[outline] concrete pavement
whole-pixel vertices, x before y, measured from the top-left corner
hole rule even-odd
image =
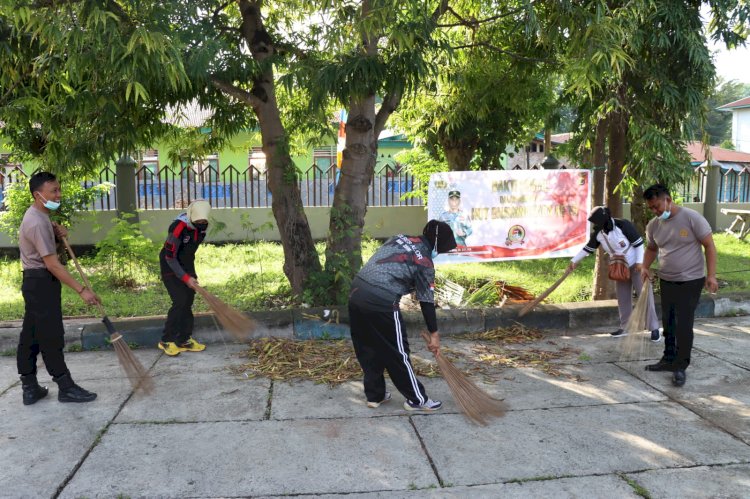
[[[377,409],[365,408],[360,383],[350,382],[333,389],[308,382],[274,382],[231,374],[226,367],[242,364],[243,345],[215,343],[202,353],[184,353],[172,359],[151,348],[135,352],[153,374],[157,391],[149,398],[133,394],[121,375],[114,352],[104,351],[66,354],[75,380],[100,395],[93,404],[58,404],[53,383],[49,397],[32,406],[23,406],[13,357],[0,357],[0,497],[365,497],[369,498],[466,497],[750,497],[750,317],[699,319],[692,363],[685,388],[672,387],[669,373],[649,373],[642,366],[660,356],[664,343],[649,344],[638,360],[620,361],[621,339],[612,339],[602,330],[578,330],[575,336],[550,336],[534,344],[509,347],[563,352],[563,357],[551,361],[563,376],[550,375],[530,366],[488,370],[497,381],[482,384],[486,390],[506,400],[511,411],[484,428],[469,423],[457,410],[443,379],[422,379],[430,396],[445,401],[444,410],[432,415],[411,415],[401,408],[403,398],[394,390],[393,400]],[[471,353],[478,342],[447,336],[442,343],[451,349]],[[419,339],[411,338],[415,356],[430,358]],[[46,373],[39,378],[50,386]]]

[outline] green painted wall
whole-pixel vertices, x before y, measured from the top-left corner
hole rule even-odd
[[[406,206],[402,207],[370,207],[365,218],[365,233],[372,238],[386,238],[399,233],[420,234],[426,220],[426,210],[420,206]],[[255,238],[264,240],[279,241],[280,237],[270,208],[244,208],[240,209],[213,209],[211,215],[212,220],[219,220],[228,226],[225,230],[209,237],[206,241],[244,241],[253,239],[253,233],[248,234],[242,227],[242,216],[247,214],[249,223],[258,228],[270,222],[272,226],[256,232]],[[93,245],[104,236],[112,225],[112,221],[115,217],[115,211],[92,212],[80,219],[71,230],[69,238],[72,244],[81,245]],[[144,229],[144,234],[155,241],[160,241],[165,238],[168,225],[184,210],[148,210],[139,212],[139,220],[148,222]],[[304,209],[309,221],[313,237],[318,241],[327,238],[330,210],[326,207],[309,207]],[[0,233],[0,248],[10,248],[17,247],[5,233]],[[96,227],[101,227],[98,231],[94,231]]]

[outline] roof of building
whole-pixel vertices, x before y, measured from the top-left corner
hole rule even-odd
[[[743,108],[750,107],[750,96],[725,104],[717,108],[719,110],[730,110],[739,108]]]
[[[720,162],[743,163],[750,163],[750,153],[743,152],[726,149],[716,146],[710,146],[711,158],[716,161]],[[701,162],[705,161],[706,157],[703,144],[699,141],[692,141],[687,143],[686,148],[691,157],[694,162]]]
[[[551,137],[552,142],[560,144],[563,144],[567,142],[571,138],[573,134],[569,132],[568,133],[564,133],[552,134]]]

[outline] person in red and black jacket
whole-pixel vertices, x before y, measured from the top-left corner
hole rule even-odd
[[[205,238],[211,206],[206,200],[198,199],[189,204],[187,212],[179,215],[170,226],[167,239],[159,255],[162,280],[172,300],[172,305],[168,313],[161,341],[157,346],[168,355],[175,356],[184,351],[196,352],[205,350],[205,346],[192,338],[193,320],[192,307],[195,295],[195,287],[198,283],[194,263],[196,251]]]

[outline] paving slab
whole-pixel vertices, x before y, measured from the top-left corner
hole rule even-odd
[[[537,369],[527,368],[505,369],[496,383],[485,383],[475,379],[478,386],[494,397],[506,400],[511,410],[520,410],[612,404],[666,400],[666,396],[643,382],[635,378],[619,367],[613,364],[597,364],[595,365],[570,365],[563,368],[567,376],[552,376]]]
[[[62,498],[131,496],[174,497],[201,496],[205,497],[360,492],[394,489],[425,488],[439,484],[407,418],[369,418],[358,419],[198,423],[174,425],[114,424],[62,492]]]
[[[750,324],[745,322],[739,323],[734,320],[724,320],[710,323],[701,323],[694,326],[695,337],[694,342],[694,350],[698,350],[723,359],[736,365],[750,370],[750,358],[747,354],[750,350]]]
[[[640,498],[625,481],[616,475],[597,476],[539,480],[520,483],[513,483],[470,486],[447,486],[443,487],[417,490],[397,491],[393,490],[361,494],[355,496],[361,499],[403,499],[426,498],[452,498],[461,499],[469,497],[476,499],[495,499],[499,497],[510,499],[546,498],[555,499],[574,499],[595,497]],[[316,497],[322,499],[335,499],[343,496],[326,494],[315,496],[295,496],[306,499]]]
[[[154,376],[174,375],[184,373],[191,373],[200,374],[215,371],[224,372],[231,377],[228,369],[233,366],[238,366],[247,362],[240,357],[242,352],[247,350],[247,345],[233,343],[209,345],[203,352],[183,352],[176,356],[170,357],[157,350],[161,355],[152,370]]]
[[[117,417],[116,422],[188,422],[244,420],[262,420],[265,414],[269,395],[270,379],[240,379],[221,371],[196,372],[182,373],[169,376],[163,375],[156,376],[154,392],[149,396],[131,398]]]
[[[634,471],[668,467],[746,462],[750,459],[750,447],[704,421],[690,411],[672,402],[650,402],[632,404],[522,411],[513,411],[483,427],[468,425],[460,415],[431,415],[412,418],[443,481],[457,485],[467,485],[546,477],[574,476]],[[468,467],[466,463],[482,463]]]
[[[674,387],[671,383],[671,373],[657,372],[653,373],[643,370],[644,362],[634,362],[621,364],[634,376],[640,378],[656,387],[671,399],[698,413],[702,417],[747,443],[750,444],[750,390],[750,371],[711,356],[705,356],[692,360],[687,372],[688,382],[682,387]]]
[[[655,470],[627,475],[648,491],[651,498],[656,499],[678,497],[682,499],[702,499],[706,498],[743,499],[750,497],[750,464],[715,466],[706,466],[678,469]]]
[[[374,409],[367,407],[361,382],[351,382],[332,388],[324,384],[317,384],[309,381],[287,382],[274,382],[271,418],[278,420],[306,418],[318,419],[348,417],[405,416],[411,414],[403,408],[404,399],[387,378],[386,389],[392,393],[392,400]],[[440,413],[460,413],[451,396],[448,386],[442,378],[423,378],[420,378],[430,398],[443,401],[444,406]]]
[[[99,351],[65,352],[65,360],[73,379],[83,385],[91,380],[97,380],[119,378],[124,376],[124,372],[119,362],[117,355],[114,350]],[[137,349],[132,351],[136,357],[147,370],[151,367],[160,355],[161,351],[150,349]],[[37,361],[38,378],[40,382],[51,383],[51,377],[46,370],[41,354],[40,354]]]
[[[85,384],[87,388],[97,393],[98,397],[94,402],[82,404],[65,404],[57,402],[57,387],[51,386],[49,395],[32,406],[22,406],[20,384],[0,396],[0,487],[0,497],[51,497],[95,441],[99,433],[115,415],[130,392],[129,384],[121,380],[93,380]]]
[[[15,356],[0,356],[0,394],[1,394],[15,384],[19,382],[19,376],[18,376],[16,360]]]

